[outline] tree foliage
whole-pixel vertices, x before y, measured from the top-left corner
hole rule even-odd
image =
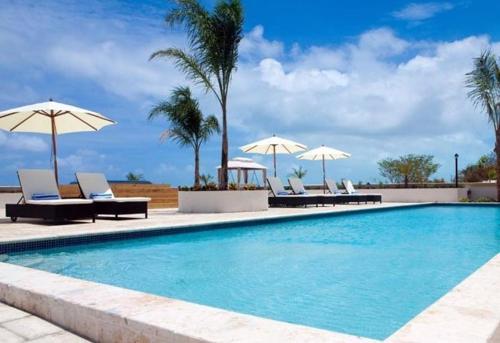
[[[170,139],[182,146],[189,146],[193,148],[195,157],[195,170],[194,183],[195,187],[200,185],[199,164],[199,154],[201,145],[207,141],[211,135],[220,132],[219,124],[217,118],[212,115],[204,117],[199,107],[198,101],[192,97],[191,91],[189,87],[178,87],[173,90],[171,97],[168,101],[161,102],[152,109],[149,115],[149,120],[159,117],[165,118],[171,126],[161,134],[161,140],[165,140]]]
[[[301,166],[297,167],[299,168],[292,168],[292,173],[289,174],[289,176],[299,178],[297,179],[302,179],[306,176],[308,171]]]
[[[136,173],[132,172],[128,172],[126,176],[127,181],[132,182],[136,182],[143,181],[144,179],[143,174]]]
[[[227,104],[230,81],[237,66],[239,44],[243,36],[243,10],[240,0],[218,0],[211,12],[207,11],[198,0],[171,0],[174,5],[165,18],[166,22],[169,26],[183,25],[187,32],[189,51],[173,48],[157,51],[151,55],[151,59],[161,57],[171,59],[182,72],[195,83],[203,85],[207,91],[211,91],[215,96],[221,107],[222,113],[222,140],[221,163],[221,187],[226,189],[228,180],[228,168]]]
[[[431,155],[425,155],[409,154],[395,159],[390,158],[384,159],[378,162],[379,170],[381,176],[387,179],[392,183],[404,183],[407,187],[409,183],[420,183],[427,182],[430,176],[434,174],[439,169],[439,164],[433,162],[434,157]]]
[[[472,71],[466,74],[466,85],[469,89],[468,96],[476,107],[481,108],[487,115],[493,127],[495,135],[496,171],[497,193],[497,201],[500,201],[500,63],[491,51],[487,50],[482,52],[480,56],[474,59],[474,67]]]
[[[485,155],[481,156],[479,160],[475,163],[469,165],[460,172],[461,179],[466,182],[478,182],[495,179],[496,177],[496,156],[492,153]]]

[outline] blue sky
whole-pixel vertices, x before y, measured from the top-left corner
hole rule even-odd
[[[433,154],[442,166],[436,176],[450,179],[453,173],[453,154],[458,151],[463,166],[493,149],[493,133],[484,115],[474,109],[466,98],[464,75],[471,67],[471,59],[487,46],[500,55],[500,26],[495,17],[500,11],[499,1],[412,2],[408,1],[347,2],[320,0],[314,2],[253,0],[244,2],[246,18],[239,69],[233,80],[229,112],[231,157],[243,156],[237,146],[275,134],[302,142],[312,148],[325,144],[352,153],[352,158],[328,163],[328,174],[337,179],[344,177],[371,182],[381,181],[376,163],[379,159],[409,153]],[[183,32],[167,29],[161,21],[169,6],[162,0],[136,1],[0,0],[0,110],[52,99],[100,112],[118,121],[118,125],[108,127],[97,133],[68,134],[59,137],[60,172],[64,181],[71,181],[76,170],[103,171],[112,179],[121,179],[129,171],[142,173],[148,180],[179,185],[192,183],[192,152],[170,143],[160,143],[158,138],[166,123],[146,120],[148,112],[155,103],[167,97],[174,86],[190,84],[168,61],[148,61],[149,54],[161,48],[186,45]],[[31,134],[10,134],[0,131],[0,185],[17,184],[15,170],[24,167],[50,167],[50,142],[47,136]],[[294,166],[303,165],[309,172],[305,182],[315,183],[320,181],[320,164],[298,161],[293,156],[281,155],[277,158],[279,173],[284,178]],[[202,172],[214,175],[219,161],[220,137],[214,137],[202,150]],[[205,113],[220,114],[212,95],[194,88]],[[249,156],[271,167],[271,156]]]

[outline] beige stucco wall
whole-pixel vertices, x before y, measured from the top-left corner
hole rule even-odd
[[[462,198],[467,197],[467,188],[415,188],[411,189],[360,189],[359,193],[382,194],[383,202],[399,202],[403,203],[428,202],[438,202],[442,203],[447,202],[457,202]],[[323,192],[319,190],[310,191],[311,194]]]
[[[191,191],[184,192],[182,191],[178,193],[179,205],[179,212],[190,213],[216,213],[243,212],[264,211],[268,209],[268,192],[265,190],[257,190],[253,191],[201,191],[197,192]]]
[[[476,200],[480,198],[485,198],[496,199],[496,183],[471,183],[466,185],[470,188],[470,196],[471,200]]]
[[[0,208],[4,208],[6,203],[17,203],[21,197],[22,194],[20,193],[0,193]]]

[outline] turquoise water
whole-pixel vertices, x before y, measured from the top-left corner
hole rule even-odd
[[[70,276],[114,285],[269,318],[378,339],[386,338],[500,251],[500,207],[431,206],[296,220],[245,226],[238,225],[230,229],[207,231],[57,248],[10,255],[9,262]]]

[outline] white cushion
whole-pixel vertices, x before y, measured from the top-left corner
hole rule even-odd
[[[292,189],[295,194],[305,194],[307,193],[304,186],[302,182],[299,178],[289,178],[288,180],[290,185]]]
[[[82,204],[90,204],[94,201],[86,199],[58,199],[56,200],[26,200],[24,201],[28,204],[41,205],[62,205],[75,204],[73,205]]]
[[[86,199],[90,199],[90,193],[110,193],[113,199],[114,195],[109,184],[108,183],[103,173],[76,173],[76,177],[79,185],[83,194]],[[98,199],[101,200],[110,200],[108,199]]]
[[[112,198],[104,199],[106,198],[100,199],[93,199],[94,202],[147,202],[151,201],[151,198],[145,197],[114,197],[116,198]]]
[[[22,169],[18,170],[18,174],[19,180],[24,198],[26,202],[32,199],[33,194],[56,194],[60,197],[59,190],[56,181],[54,173],[52,170],[38,169]]]

